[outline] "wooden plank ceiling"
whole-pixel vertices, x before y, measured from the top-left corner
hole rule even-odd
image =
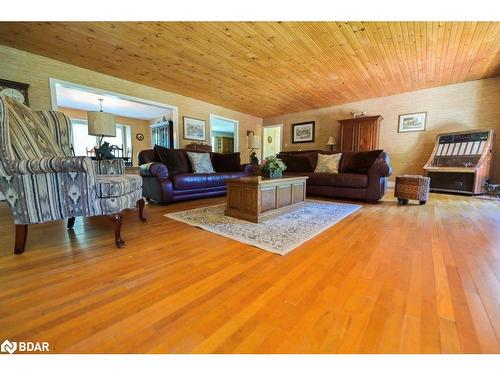
[[[0,43],[106,74],[188,96],[262,117],[300,111],[449,84],[491,77],[500,75],[500,23],[496,22],[139,22],[60,22],[40,23],[0,22]]]

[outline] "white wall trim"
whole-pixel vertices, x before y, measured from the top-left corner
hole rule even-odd
[[[239,152],[239,121],[231,118],[228,118],[211,113],[210,114],[210,132],[209,139],[211,144],[212,134],[212,123],[215,119],[219,119],[229,121],[234,123],[235,124],[234,135],[234,143],[233,141],[234,148],[234,152]]]
[[[76,88],[84,91],[111,96],[137,103],[151,105],[162,108],[168,109],[172,111],[174,148],[178,148],[180,136],[179,131],[179,110],[177,106],[132,96],[111,91],[66,81],[53,78],[49,78],[50,93],[52,110],[58,110],[57,99],[56,84],[71,88]]]

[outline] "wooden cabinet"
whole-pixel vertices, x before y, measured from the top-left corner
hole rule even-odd
[[[383,118],[380,115],[376,116],[369,116],[352,119],[340,120],[340,152],[353,151],[367,151],[374,150],[379,148],[379,141],[380,123]]]
[[[262,221],[266,218],[276,216],[293,209],[305,201],[306,185],[307,176],[296,176],[294,177],[284,177],[275,179],[258,177],[244,177],[236,179],[229,179],[226,181],[227,187],[227,194],[225,215],[234,217],[240,219],[258,223]]]
[[[233,153],[234,151],[234,142],[233,138],[217,136],[215,138],[214,136],[215,146],[215,152],[222,153]]]

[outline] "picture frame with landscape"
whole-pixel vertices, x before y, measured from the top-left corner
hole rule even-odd
[[[426,120],[426,116],[427,112],[421,112],[419,113],[415,113],[403,114],[399,115],[398,126],[398,132],[402,133],[407,132],[425,131]]]
[[[315,130],[315,121],[309,121],[307,122],[292,124],[292,143],[299,143],[314,142]]]
[[[184,132],[183,130],[184,139],[191,140],[202,141],[206,141],[206,123],[204,120],[193,118],[183,116],[183,124]]]

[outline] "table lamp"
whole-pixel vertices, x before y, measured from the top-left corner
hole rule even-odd
[[[330,135],[328,141],[326,145],[329,146],[330,146],[330,150],[333,151],[333,147],[336,146],[336,141],[335,137],[331,135],[331,137]]]
[[[103,112],[102,105],[103,99],[99,99],[99,103],[100,111],[91,111],[87,112],[88,128],[88,134],[91,135],[97,136],[98,144],[98,148],[100,148],[102,141],[105,136],[112,137],[116,137],[116,120],[114,114]]]

